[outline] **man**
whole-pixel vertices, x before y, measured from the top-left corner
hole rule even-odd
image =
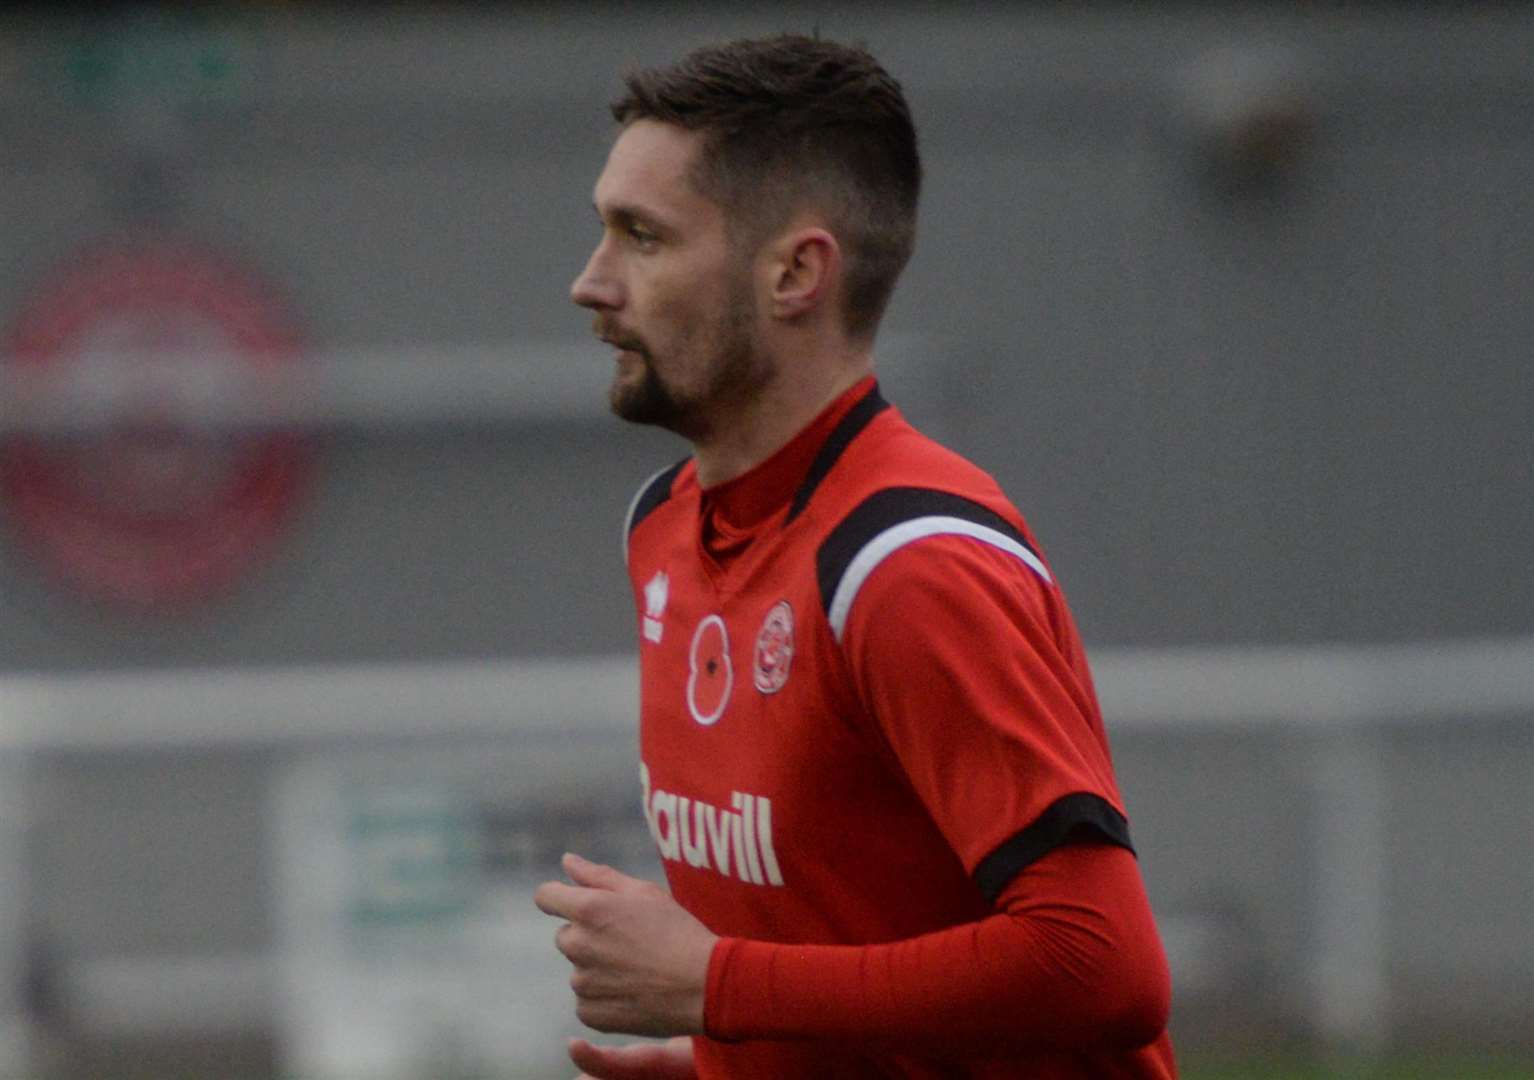
[[[570,1055],[586,1076],[607,1078],[1172,1077],[1168,969],[1133,854],[1085,657],[1056,581],[1020,516],[986,474],[915,432],[881,396],[872,376],[874,331],[913,245],[920,164],[902,90],[867,52],[802,36],[702,48],[671,67],[632,75],[613,111],[621,129],[594,192],[603,235],[571,292],[616,354],[610,405],[623,419],[666,427],[691,442],[693,456],[647,482],[629,510],[626,550],[640,618],[643,809],[665,865],[670,891],[567,855],[568,882],[544,883],[535,902],[563,920],[555,944],[572,963],[578,1018],[597,1030],[672,1038],[614,1049],[575,1040]]]

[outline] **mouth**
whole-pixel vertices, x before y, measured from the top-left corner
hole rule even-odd
[[[618,338],[599,334],[599,340],[615,349],[619,357],[630,354],[642,357],[648,356],[641,343],[632,339]]]

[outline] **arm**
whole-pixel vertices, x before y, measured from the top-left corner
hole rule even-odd
[[[1161,1033],[1169,1007],[1171,979],[1126,831],[1089,672],[1067,609],[1053,579],[1008,552],[963,536],[934,536],[893,551],[861,582],[839,640],[849,676],[867,710],[870,734],[884,746],[996,911],[974,923],[887,945],[794,947],[726,940],[714,951],[708,998],[708,1029],[723,1038],[796,1037],[941,1042],[959,1037],[973,1046],[1100,1049],[1143,1045]]]
[[[555,939],[575,969],[571,979],[582,1021],[602,1031],[652,1035],[702,1033],[722,1039],[776,1038],[943,1044],[962,1039],[970,1052],[1016,1048],[1095,1049],[1138,1046],[1153,1040],[1165,1025],[1171,991],[1166,964],[1133,856],[1124,849],[1103,844],[1074,844],[1058,848],[1020,874],[1002,893],[1001,910],[986,919],[900,942],[866,946],[794,945],[716,938],[658,887],[568,856],[565,867],[577,884],[547,883],[536,894],[541,910],[570,919]]]
[[[866,946],[796,946],[723,939],[714,950],[709,970],[706,1023],[709,1034],[720,1038],[818,1038],[940,1044],[963,1040],[968,1050],[1133,1048],[1152,1041],[1165,1026],[1171,993],[1168,970],[1133,856],[1122,848],[1100,844],[1075,844],[1058,848],[1026,869],[1003,891],[998,913],[977,922],[896,943]]]

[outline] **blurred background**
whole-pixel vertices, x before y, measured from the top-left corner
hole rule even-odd
[[[1189,1076],[1534,1076],[1534,10],[1524,5],[778,5],[229,5],[7,7],[0,28],[0,1075],[22,1077],[440,1078],[565,1076],[563,1037],[578,1030],[549,924],[528,899],[568,847],[653,875],[633,756],[632,607],[618,553],[621,515],[638,483],[684,448],[606,416],[607,357],[566,292],[597,236],[590,204],[621,72],[718,38],[796,28],[866,43],[908,88],[928,172],[918,251],[886,321],[879,357],[885,392],[922,426],[992,470],[1032,522],[1068,591],[1092,655],[1144,870],[1175,969],[1174,1032]]]

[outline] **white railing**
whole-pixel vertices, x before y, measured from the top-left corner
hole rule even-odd
[[[608,421],[606,388],[611,369],[611,350],[593,337],[574,335],[567,338],[521,339],[485,344],[349,350],[315,349],[284,363],[255,362],[253,357],[213,351],[165,351],[97,350],[58,358],[46,364],[10,363],[0,356],[0,436],[86,436],[151,417],[158,423],[198,431],[312,428],[385,431],[424,426]],[[936,344],[916,335],[889,334],[879,344],[880,374],[905,382],[939,378],[945,355]]]
[[[601,656],[534,660],[466,661],[0,675],[0,750],[106,749],[180,745],[251,745],[388,736],[513,733],[530,727],[568,729],[570,725],[627,730],[633,719],[637,676],[630,658]],[[1374,645],[1246,646],[1093,649],[1093,671],[1109,729],[1137,732],[1195,727],[1316,729],[1329,733],[1360,725],[1404,725],[1448,717],[1467,720],[1534,711],[1534,636]]]

